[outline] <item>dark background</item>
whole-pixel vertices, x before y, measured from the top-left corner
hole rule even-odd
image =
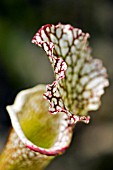
[[[104,64],[108,70],[110,82],[110,87],[106,89],[106,93],[102,99],[103,104],[99,110],[91,114],[91,122],[88,126],[81,123],[76,125],[72,143],[71,146],[65,154],[55,159],[47,169],[50,170],[87,170],[113,170],[113,96],[113,89],[112,85],[113,81],[113,0],[44,0],[1,0],[0,3],[0,150],[2,150],[8,134],[10,126],[10,120],[5,108],[7,104],[12,104],[17,93],[21,90],[42,83],[46,84],[52,82],[53,78],[52,70],[48,60],[45,54],[42,50],[31,43],[31,39],[35,33],[41,26],[49,23],[56,24],[60,22],[64,24],[70,24],[81,29],[85,32],[89,32],[91,36],[90,40],[90,44],[93,50],[93,55],[98,58],[102,59]]]

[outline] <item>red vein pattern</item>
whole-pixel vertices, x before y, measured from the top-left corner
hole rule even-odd
[[[107,75],[106,70],[103,66],[101,61],[97,59],[93,59],[91,55],[91,51],[89,47],[87,39],[89,38],[89,33],[83,33],[81,29],[75,28],[70,25],[65,25],[59,24],[55,26],[51,24],[49,24],[42,27],[35,35],[32,40],[32,42],[41,47],[45,50],[48,56],[53,68],[56,80],[51,84],[47,85],[46,92],[43,96],[49,101],[50,105],[49,110],[52,114],[56,114],[58,112],[63,112],[67,114],[69,119],[69,124],[74,124],[78,121],[83,121],[88,124],[89,120],[89,116],[86,117],[89,111],[98,109],[100,105],[100,100],[101,96],[104,92],[104,87],[108,87],[109,83],[107,79]]]

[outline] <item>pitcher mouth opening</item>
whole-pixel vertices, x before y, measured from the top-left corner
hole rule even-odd
[[[68,125],[68,120],[66,114],[62,113],[61,112],[55,115],[52,115],[48,112],[49,104],[43,97],[43,93],[44,93],[46,89],[44,85],[39,85],[33,88],[21,91],[17,96],[13,105],[7,107],[8,112],[10,116],[12,124],[13,127],[20,139],[25,145],[25,146],[34,151],[42,154],[49,155],[55,155],[60,154],[66,150],[69,146],[71,140],[72,134],[72,127]]]

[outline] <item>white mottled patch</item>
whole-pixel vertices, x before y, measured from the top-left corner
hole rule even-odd
[[[60,128],[60,130],[61,132],[65,130],[65,127],[62,125]]]
[[[55,49],[58,55],[61,55],[60,49],[58,45],[55,44]]]
[[[74,99],[78,96],[77,95],[76,93],[73,93],[72,97],[73,95],[73,99]]]
[[[83,40],[83,36],[80,36],[79,39],[81,42]]]
[[[95,78],[88,83],[86,87],[86,89],[91,89],[98,85],[99,84],[103,82],[104,82],[104,77],[97,77]]]
[[[85,77],[81,77],[80,82],[83,86],[89,81],[89,77],[87,76],[83,76]]]
[[[71,65],[71,58],[72,57],[68,56],[66,58],[66,63],[69,65]]]
[[[68,47],[66,48],[61,48],[61,50],[62,56],[66,56],[67,52],[68,54],[69,48]]]
[[[100,84],[93,89],[94,92],[99,93],[97,92],[104,88],[105,84],[104,86],[104,83],[102,83]]]
[[[57,64],[58,71],[60,69],[62,60],[59,60]]]
[[[98,72],[96,71],[92,72],[89,74],[90,79],[91,78],[93,78],[97,76],[98,74]]]
[[[26,148],[23,148],[21,152],[24,153],[26,153]]]
[[[78,79],[78,74],[74,74],[73,77],[73,82],[76,82]],[[74,85],[75,85],[75,84],[74,83]]]
[[[76,38],[77,34],[77,30],[75,29],[73,29],[74,38]]]
[[[79,42],[79,40],[77,39],[76,40],[75,38],[74,43],[76,46]]]
[[[21,150],[19,149],[16,151],[19,156],[21,154]]]
[[[72,60],[74,64],[77,60],[77,57],[74,53],[72,56]]]
[[[91,72],[90,64],[89,63],[85,63],[83,69],[81,71],[81,75],[88,74],[90,72]]]
[[[14,152],[12,155],[13,158],[17,158],[18,156],[17,152]]]
[[[88,110],[97,110],[99,106],[98,102],[97,104],[89,104],[88,106]]]
[[[63,34],[62,38],[65,40],[68,40],[67,35],[68,34]]]
[[[60,44],[61,48],[63,47],[67,47],[68,45],[68,44],[65,40],[61,39],[59,41],[59,46]]]
[[[47,44],[45,43],[42,45],[44,46],[44,50],[47,51],[49,50]]]
[[[76,39],[74,42],[74,43],[76,46],[76,48],[80,49],[82,47],[82,43],[78,40]]]
[[[36,38],[37,42],[40,42],[41,40],[41,39],[39,35],[37,35]]]
[[[27,159],[27,154],[24,153],[22,154],[23,158]]]
[[[21,148],[23,148],[24,144],[21,142],[19,146]]]
[[[55,112],[55,108],[54,107],[50,107],[49,110],[51,112]]]
[[[75,89],[76,82],[74,78],[72,78],[72,87],[74,87]]]
[[[74,53],[76,53],[76,49],[75,46],[72,46],[71,48],[71,52]]]
[[[56,30],[56,34],[58,38],[60,38],[62,33],[62,29],[61,28],[57,28]]]
[[[46,31],[49,32],[50,32],[50,31],[49,27],[46,27]]]
[[[91,94],[91,92],[89,91],[84,91],[83,94],[83,98],[86,99],[90,98]]]
[[[73,39],[72,31],[69,31],[67,32],[68,36],[68,40],[70,47],[72,45]]]
[[[99,98],[97,96],[93,96],[95,97],[89,98],[89,102],[92,103],[98,103],[99,102]]]
[[[60,87],[60,94],[62,95],[64,92],[63,88]]]
[[[104,94],[104,90],[102,89],[97,92],[97,96],[102,96],[100,95]]]
[[[57,103],[57,99],[56,98],[52,98],[52,102],[56,105]]]
[[[55,97],[59,97],[59,92],[57,90],[54,95]]]
[[[82,96],[79,94],[77,98],[80,100],[82,99]],[[83,106],[82,105],[81,101],[80,103],[79,101],[79,107]],[[81,94],[81,89],[80,92]]]
[[[58,41],[56,37],[52,34],[50,34],[50,38],[52,42],[58,44]]]
[[[63,107],[63,104],[61,98],[59,101],[59,106],[62,107]]]
[[[55,30],[53,24],[50,29],[51,31],[51,33],[55,33]]]
[[[80,58],[77,63],[77,66],[81,67],[84,63],[84,59],[82,58]]]
[[[44,30],[42,30],[41,33],[41,35],[44,41],[47,42],[49,41],[48,37],[46,36],[48,35],[46,35]]]
[[[13,144],[14,144],[15,147],[19,145],[19,140],[17,139],[19,138],[15,139]]]
[[[69,30],[70,29],[70,25],[66,24],[68,25],[65,25],[64,29],[62,30],[67,33]]]
[[[80,28],[78,31],[78,35],[79,35],[83,32],[82,31]]]
[[[79,69],[79,65],[77,64],[74,68],[74,73],[78,74]]]
[[[81,93],[83,89],[83,87],[82,86],[78,84],[76,87],[77,91],[77,92]]]
[[[63,109],[61,107],[57,105],[56,108],[59,112]]]
[[[30,153],[29,151],[29,157],[32,158],[36,155],[31,151]]]

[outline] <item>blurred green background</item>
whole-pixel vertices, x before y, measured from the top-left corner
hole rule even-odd
[[[98,58],[102,59],[104,64],[108,70],[110,82],[110,88],[106,89],[106,93],[102,99],[103,104],[97,112],[91,113],[91,122],[88,126],[81,123],[77,124],[75,130],[71,146],[65,154],[55,159],[50,166],[48,166],[47,170],[84,170],[113,170],[113,85],[112,87],[113,79],[113,0],[42,0],[1,0],[0,3],[0,149],[1,151],[6,141],[10,126],[10,120],[5,108],[7,104],[12,104],[17,93],[21,90],[42,83],[46,84],[52,82],[53,78],[52,68],[45,54],[42,50],[31,43],[32,37],[41,26],[49,23],[56,24],[60,22],[64,24],[70,24],[81,29],[85,32],[89,32],[91,36],[90,40],[90,44],[93,50],[93,55]]]

